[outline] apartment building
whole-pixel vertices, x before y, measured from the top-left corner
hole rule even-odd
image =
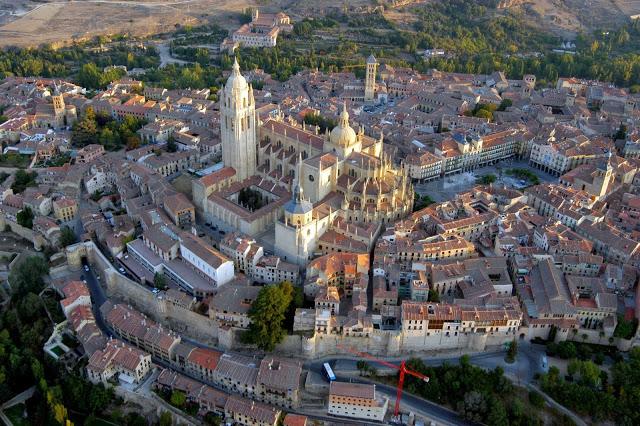
[[[328,409],[328,413],[332,415],[380,422],[384,420],[388,407],[388,399],[377,395],[375,385],[371,384],[360,384],[334,381],[330,383]]]
[[[227,418],[232,419],[235,424],[250,426],[276,426],[281,415],[282,411],[273,407],[250,400],[235,396],[230,396],[225,405],[225,414]]]
[[[576,227],[576,232],[593,243],[595,253],[602,256],[605,261],[618,265],[631,264],[637,266],[640,264],[640,259],[637,257],[640,252],[640,243],[626,235],[619,230],[608,224],[601,222],[594,222],[589,220],[585,220]]]
[[[600,141],[590,139],[582,134],[561,135],[563,130],[561,129],[547,139],[542,138],[533,140],[529,157],[529,164],[532,166],[558,177],[564,174],[582,164],[586,164],[605,159],[608,154],[608,147]],[[572,129],[567,129],[568,133]]]
[[[107,300],[100,308],[106,321],[120,337],[134,345],[169,363],[174,357],[174,352],[181,339],[179,335],[150,319],[143,314],[135,310],[130,306],[119,304],[114,304]]]
[[[425,151],[413,154],[409,154],[405,159],[405,168],[407,166],[408,174],[413,180],[428,181],[440,178],[442,174],[442,165],[443,161],[441,157],[437,156],[430,152]]]
[[[209,317],[216,320],[222,326],[227,326],[245,329],[249,327],[250,321],[248,313],[261,288],[256,286],[236,285],[228,285],[221,288],[209,301]]]
[[[169,369],[163,369],[153,384],[154,389],[167,392],[175,390],[181,391],[186,395],[187,401],[193,402],[197,404],[201,413],[208,413],[210,412],[223,417],[225,416],[225,408],[229,395],[210,386],[205,385]]]
[[[517,300],[513,298],[494,298],[492,303],[485,306],[474,301],[462,301],[458,304],[439,304],[424,302],[402,301],[402,344],[405,349],[432,347],[450,348],[468,344],[472,339],[480,338],[498,345],[514,339],[521,324],[523,315]]]
[[[286,407],[291,409],[300,405],[300,380],[302,372],[302,367],[300,362],[286,358],[271,356],[266,356],[260,363],[256,380],[256,396],[262,401]]]
[[[106,385],[111,378],[117,375],[120,380],[132,383],[139,383],[146,377],[150,370],[151,366],[151,355],[116,339],[108,341],[104,348],[93,353],[89,359],[86,369],[87,375],[90,381],[94,383],[103,383]]]
[[[164,198],[163,206],[165,211],[174,224],[182,229],[189,229],[195,222],[195,208],[185,195],[181,193],[175,193]]]
[[[99,144],[90,144],[83,147],[77,151],[76,158],[76,163],[89,163],[104,155],[105,151],[103,146]]]
[[[579,327],[576,309],[572,302],[570,293],[566,285],[562,274],[549,258],[544,258],[534,265],[529,274],[522,276],[522,283],[517,285],[518,296],[522,302],[524,311],[526,315],[524,324],[527,328],[527,334],[526,338],[530,339],[536,337],[547,338],[552,327],[556,327],[560,335],[567,336],[569,330]]]
[[[263,247],[257,244],[255,240],[239,233],[229,233],[220,243],[220,251],[234,261],[235,268],[240,272],[245,273],[249,279],[257,283],[266,284],[279,283],[283,281],[288,281],[292,283],[297,283],[299,279],[299,266],[283,261],[279,256],[265,255]]]
[[[62,197],[53,201],[52,205],[55,218],[63,222],[67,222],[75,219],[78,209],[77,202],[73,199],[66,197]]]

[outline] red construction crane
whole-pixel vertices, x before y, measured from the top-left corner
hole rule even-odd
[[[396,418],[399,414],[400,403],[402,395],[405,376],[406,373],[421,380],[428,383],[430,378],[418,372],[408,369],[404,360],[402,360],[399,366],[376,358],[367,353],[358,351],[355,349],[342,345],[338,345],[338,348],[346,350],[354,354],[385,366],[399,370],[399,375],[396,399],[394,411],[394,415]]]

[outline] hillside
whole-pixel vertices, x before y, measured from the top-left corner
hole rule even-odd
[[[558,35],[567,38],[572,38],[577,32],[584,31],[588,32],[599,29],[604,29],[608,30],[615,29],[629,20],[629,16],[640,13],[640,1],[608,0],[538,0],[534,1],[527,1],[512,8],[521,10],[537,25]]]
[[[297,21],[307,17],[315,17],[346,10],[357,13],[384,10],[385,17],[400,28],[411,27],[419,17],[414,11],[427,9],[436,3],[448,3],[441,0],[316,0],[312,2],[297,0],[62,0],[0,0],[0,46],[36,46],[42,43],[59,44],[92,37],[101,34],[127,33],[144,36],[170,31],[177,25],[195,25],[213,21],[228,29],[238,24],[236,19],[228,19],[248,7],[257,6],[270,10],[285,10]],[[580,31],[590,32],[595,29],[615,29],[629,20],[629,16],[640,14],[640,0],[478,0],[467,2],[484,5],[497,16],[516,11],[530,24],[544,31],[566,39],[572,39]]]

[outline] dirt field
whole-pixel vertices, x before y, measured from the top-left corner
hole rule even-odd
[[[640,13],[640,0],[537,0],[528,2],[519,7],[526,11],[538,25],[554,33],[570,39],[574,37],[577,32],[598,29],[612,29],[618,27],[628,20],[629,16]]]
[[[346,1],[324,0],[309,1],[305,0],[80,0],[52,0],[48,2],[29,0],[0,0],[0,47],[12,45],[23,46],[34,46],[44,43],[59,45],[101,34],[128,33],[139,36],[149,35],[172,30],[176,24],[195,24],[214,21],[230,30],[238,26],[237,20],[230,17],[246,8],[258,5],[264,11],[284,10],[295,19],[323,14],[330,9],[346,7],[352,10],[364,10],[372,8],[371,0],[350,0]],[[578,31],[593,28],[613,28],[624,22],[631,15],[640,14],[640,0],[533,0],[517,7],[526,11],[532,20],[544,28],[570,38]],[[390,19],[406,24],[414,18],[410,7],[385,11]],[[414,7],[428,7],[429,0],[423,5]]]
[[[0,46],[32,46],[44,43],[60,44],[101,34],[128,33],[141,36],[172,30],[176,24],[196,24],[203,21],[218,20],[222,24],[230,22],[224,16],[241,11],[255,3],[251,0],[86,0],[56,1],[35,4],[28,1],[0,0],[0,23],[5,22],[0,28]]]

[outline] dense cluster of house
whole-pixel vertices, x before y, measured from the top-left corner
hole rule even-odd
[[[293,327],[299,354],[310,357],[339,352],[343,342],[383,355],[439,349],[481,349],[521,338],[576,339],[625,347],[614,331],[619,323],[639,316],[637,286],[640,259],[640,96],[602,82],[560,77],[555,88],[538,89],[533,75],[510,81],[501,73],[478,75],[413,70],[382,65],[372,56],[367,59],[364,80],[351,73],[301,72],[281,83],[259,70],[242,73],[237,61],[215,103],[207,90],[171,90],[147,86],[126,76],[89,99],[82,87],[57,79],[7,77],[0,84],[0,104],[8,121],[0,124],[3,153],[27,158],[31,181],[18,190],[16,174],[3,175],[0,184],[0,225],[33,241],[35,248],[60,247],[64,225],[78,231],[83,241],[93,240],[119,272],[144,287],[168,287],[162,295],[175,305],[207,316],[222,330],[245,330],[251,323],[249,312],[263,285],[289,281],[303,288],[308,307],[296,309]],[[157,361],[167,368],[156,381],[158,389],[184,391],[203,413],[216,412],[243,424],[275,424],[282,414],[265,403],[291,410],[299,405],[300,364],[280,357],[250,358],[199,347],[129,306],[110,302],[101,307],[103,317],[119,339],[107,338],[97,325],[86,284],[74,280],[59,287],[67,323],[89,356],[87,376],[96,382],[118,379],[139,383]],[[480,185],[413,212],[414,184],[468,172],[514,157],[548,181],[527,187],[526,174],[509,184]],[[80,148],[72,145],[70,127],[90,110],[117,122],[132,116],[145,121],[138,133],[141,147],[109,153],[99,139]],[[387,405],[372,388],[336,383],[330,388],[330,414],[382,419]],[[287,16],[254,14],[252,22],[232,36],[233,43],[260,43],[291,26]],[[305,124],[313,117],[333,119],[337,125],[323,133],[318,126]],[[33,213],[31,230],[21,218],[27,209]]]
[[[80,281],[72,281],[58,286],[58,290],[63,298],[60,303],[72,333],[77,337],[88,357],[86,372],[88,379],[96,383],[122,382],[138,384],[145,380],[157,364],[166,366],[155,380],[154,385],[159,390],[177,390],[186,393],[187,401],[198,404],[200,414],[205,415],[210,412],[234,420],[241,424],[262,424],[275,425],[281,418],[282,410],[265,404],[271,404],[291,410],[299,406],[302,371],[300,362],[274,356],[268,356],[262,359],[230,354],[192,344],[182,340],[180,335],[152,320],[130,306],[107,301],[100,309],[103,318],[110,330],[118,338],[106,337],[98,327],[93,313],[90,293],[86,284]]]

